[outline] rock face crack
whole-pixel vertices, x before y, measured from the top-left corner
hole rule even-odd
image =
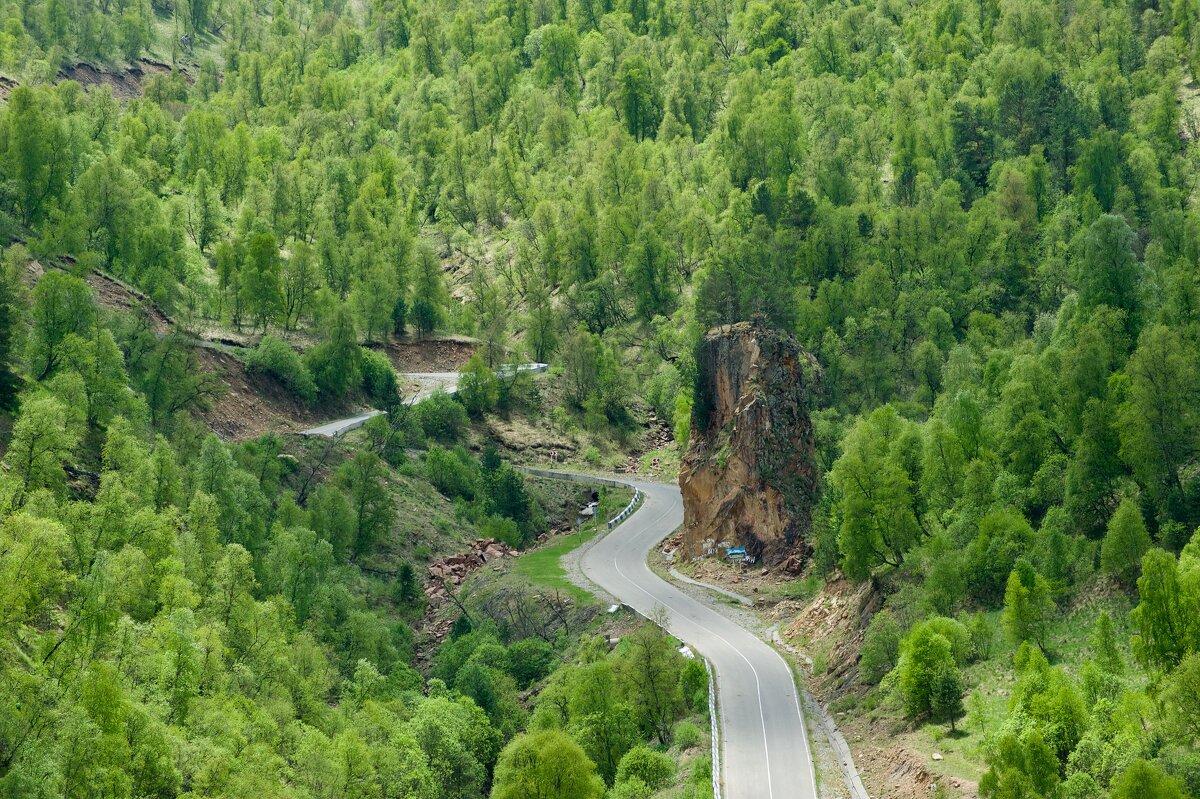
[[[821,491],[809,411],[810,397],[821,375],[816,359],[787,335],[746,322],[712,329],[699,346],[692,427],[679,478],[684,504],[684,553],[693,557],[723,546],[740,546],[768,566],[801,567],[810,554],[812,512]]]

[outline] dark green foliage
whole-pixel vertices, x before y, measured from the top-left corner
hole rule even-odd
[[[396,599],[403,604],[412,604],[419,598],[419,588],[416,578],[415,570],[410,562],[404,561],[400,566],[396,579]]]
[[[321,398],[331,400],[340,399],[352,385],[357,384],[360,378],[360,362],[362,350],[357,344],[355,328],[349,309],[341,305],[335,312],[328,338],[322,343],[305,353],[304,362],[311,373]]]
[[[513,643],[509,648],[510,672],[519,687],[527,688],[545,677],[552,669],[554,658],[553,648],[547,642],[537,638],[529,638]]]
[[[0,412],[10,413],[16,409],[20,380],[18,373],[18,344],[21,331],[19,324],[20,315],[23,307],[18,280],[18,271],[25,255],[21,248],[11,248],[5,253],[0,265]]]
[[[956,666],[944,665],[934,675],[930,691],[930,713],[933,720],[949,722],[951,731],[955,731],[956,720],[964,714],[963,697],[963,686],[961,676]]]

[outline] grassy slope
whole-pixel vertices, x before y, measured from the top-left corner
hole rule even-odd
[[[513,568],[514,574],[524,577],[534,584],[564,591],[581,603],[594,603],[595,598],[572,582],[561,562],[562,558],[594,537],[605,528],[605,520],[614,515],[629,502],[632,493],[627,490],[606,489],[601,491],[598,512],[590,522],[572,532],[555,537],[542,546],[518,559]]]
[[[970,665],[964,671],[966,716],[958,722],[958,732],[951,735],[946,725],[929,723],[913,728],[904,720],[898,699],[887,694],[886,687],[877,687],[863,695],[850,695],[830,703],[834,714],[846,713],[847,725],[852,734],[863,735],[860,746],[903,747],[924,755],[927,769],[938,774],[976,782],[986,769],[985,748],[989,737],[999,732],[1008,713],[1008,705],[1015,679],[1012,667],[1013,648],[1004,640],[1000,628],[1000,611],[988,614],[996,633],[992,655],[987,659]],[[1065,609],[1052,626],[1049,645],[1051,661],[1075,676],[1090,653],[1088,638],[1097,617],[1102,610],[1107,610],[1116,628],[1118,640],[1128,641],[1128,614],[1133,605],[1128,595],[1112,591],[1097,591],[1087,599]],[[1136,684],[1147,679],[1126,651],[1127,677]],[[824,669],[825,648],[818,646],[811,654],[817,675]],[[930,758],[935,751],[945,758],[937,762]]]

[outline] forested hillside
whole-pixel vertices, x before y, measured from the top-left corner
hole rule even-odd
[[[361,765],[356,747],[390,741],[373,774],[413,774],[405,755],[464,776],[455,786],[378,788],[390,796],[479,796],[500,739],[476,736],[478,705],[441,694],[399,710],[348,711],[381,683],[394,695],[421,683],[405,664],[405,637],[357,609],[351,592],[308,621],[296,552],[336,561],[361,541],[320,544],[320,521],[275,489],[274,456],[205,439],[184,418],[206,395],[177,340],[95,314],[82,281],[53,271],[25,296],[29,259],[119,276],[191,327],[262,336],[257,363],[311,403],[395,396],[390,367],[362,344],[447,330],[480,338],[472,415],[515,406],[489,372],[507,358],[562,366],[562,401],[553,418],[621,443],[647,407],[687,436],[695,343],[709,326],[754,317],[796,335],[825,371],[814,412],[827,487],[813,535],[813,570],[871,582],[888,597],[868,630],[857,679],[914,723],[961,718],[974,662],[995,662],[1016,679],[1002,724],[985,742],[985,797],[1200,796],[1200,467],[1200,217],[1194,205],[1200,108],[1194,74],[1200,7],[1189,0],[844,2],[778,0],[367,0],[363,2],[27,2],[5,4],[0,56],[7,99],[0,114],[0,233],[9,241],[0,318],[0,399],[15,421],[5,436],[0,621],[0,785],[11,795],[169,795],[270,795],[283,789],[340,797],[366,780],[293,775],[294,764]],[[118,73],[147,53],[179,67],[141,80],[142,96],[124,101],[59,76],[78,60]],[[1099,605],[1090,644],[1049,631]],[[461,724],[455,752],[430,752],[431,725]],[[100,473],[92,494],[76,486],[83,472]],[[343,700],[334,720],[326,704],[334,684]],[[367,485],[347,466],[344,491]]]

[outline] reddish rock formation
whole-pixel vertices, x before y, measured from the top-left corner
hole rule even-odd
[[[684,504],[683,552],[695,557],[717,546],[741,546],[769,567],[786,564],[794,570],[810,553],[811,514],[820,490],[812,427],[808,414],[808,396],[821,372],[814,358],[787,336],[746,322],[710,330],[698,351],[695,401],[689,445],[681,465],[679,478]]]

